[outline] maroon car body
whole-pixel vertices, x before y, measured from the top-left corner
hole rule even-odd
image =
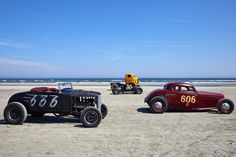
[[[234,110],[234,105],[232,101],[228,99],[225,99],[223,94],[219,93],[206,92],[198,91],[195,88],[192,84],[185,83],[179,82],[181,83],[174,82],[172,83],[167,83],[164,87],[163,89],[159,90],[158,89],[153,91],[145,98],[145,102],[149,105],[153,112],[161,113],[166,111],[167,109],[170,110],[192,110],[213,109],[217,109],[222,113],[230,113]]]

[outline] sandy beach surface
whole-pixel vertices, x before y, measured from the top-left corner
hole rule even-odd
[[[0,86],[0,157],[13,156],[27,157],[36,156],[55,156],[59,157],[74,156],[115,156],[128,157],[146,156],[150,157],[157,156],[184,156],[188,157],[195,156],[212,156],[227,157],[236,156],[236,111],[229,115],[219,114],[213,111],[197,112],[167,112],[163,114],[151,114],[147,104],[144,104],[144,99],[149,92],[159,87],[155,87],[147,86],[143,87],[144,91],[143,95],[131,95],[125,94],[116,96],[111,94],[110,86],[75,86],[74,89],[94,90],[102,93],[102,101],[107,105],[109,112],[107,116],[97,128],[83,128],[77,119],[70,117],[56,117],[51,114],[47,114],[42,118],[34,118],[29,116],[23,125],[10,125],[6,124],[3,118],[3,111],[10,96],[17,92],[29,90],[33,86]],[[236,86],[216,87],[199,87],[196,89],[205,91],[220,92],[224,93],[226,97],[232,100],[236,103]]]

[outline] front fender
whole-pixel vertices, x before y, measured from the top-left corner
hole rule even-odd
[[[28,103],[25,101],[24,97],[26,97],[26,93],[29,93],[27,92],[20,92],[22,93],[17,93],[11,96],[8,101],[8,104],[12,102],[18,102],[24,105],[27,111],[28,113],[29,111]]]

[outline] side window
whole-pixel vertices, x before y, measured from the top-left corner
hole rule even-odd
[[[131,75],[126,76],[129,78],[131,78]]]
[[[180,87],[178,86],[174,86],[173,89],[175,91],[179,91],[180,89]]]
[[[181,91],[188,91],[188,88],[184,86],[182,86],[181,89]]]
[[[188,87],[182,86],[181,89],[181,91],[186,92],[194,92],[194,89],[192,87]]]
[[[194,89],[192,87],[188,87],[188,91],[192,91],[193,93]]]

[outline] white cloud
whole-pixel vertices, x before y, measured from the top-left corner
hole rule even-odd
[[[6,58],[0,58],[0,65],[7,65],[22,66],[30,66],[42,68],[51,68],[54,66],[49,65],[49,64],[37,62],[25,60],[14,59]]]
[[[5,46],[13,47],[18,48],[25,48],[29,46],[27,44],[14,41],[4,39],[0,39],[0,45]]]

